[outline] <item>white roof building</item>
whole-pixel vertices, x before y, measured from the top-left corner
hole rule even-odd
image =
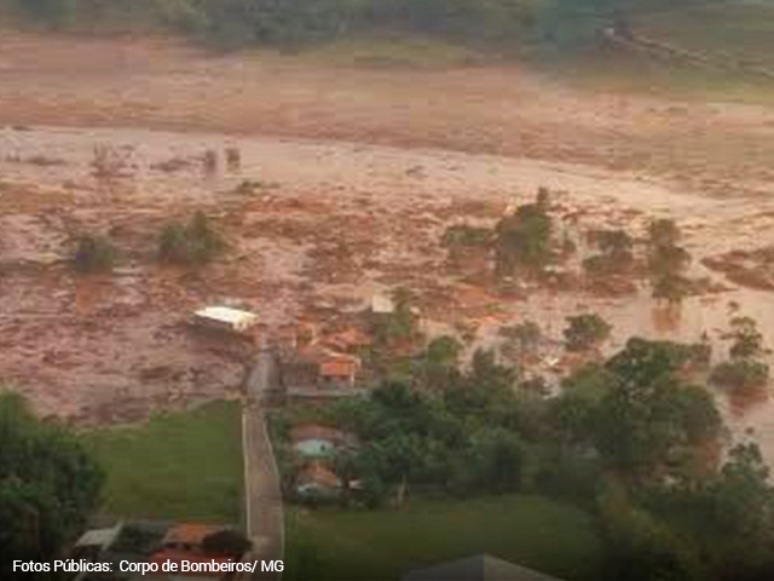
[[[239,332],[247,331],[258,323],[258,319],[257,315],[251,312],[224,306],[210,306],[199,310],[194,313],[194,317],[196,322],[203,325],[218,328]]]
[[[390,297],[383,295],[373,295],[371,302],[371,309],[373,313],[382,314],[390,314],[394,312],[395,308],[394,302]]]

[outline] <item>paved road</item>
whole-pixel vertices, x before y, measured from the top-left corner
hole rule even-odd
[[[243,442],[245,467],[246,521],[247,533],[253,543],[253,553],[252,558],[267,561],[284,559],[284,526],[283,505],[278,473],[265,422],[263,405],[268,392],[276,380],[276,364],[273,354],[263,341],[259,350],[257,359],[248,376],[246,385],[247,401],[243,413]],[[253,575],[253,579],[279,580],[282,574],[278,572],[258,572]]]

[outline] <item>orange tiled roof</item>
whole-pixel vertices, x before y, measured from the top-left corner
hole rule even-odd
[[[348,378],[354,376],[357,370],[357,365],[355,361],[346,359],[333,358],[322,362],[320,365],[320,376],[325,377],[344,377]]]
[[[325,341],[328,344],[340,347],[366,347],[371,345],[372,341],[371,337],[361,330],[357,328],[352,327],[332,335],[326,338]]]
[[[195,523],[183,523],[172,526],[167,532],[162,542],[164,545],[176,544],[201,545],[205,537],[217,532],[223,531],[223,527],[205,524]]]
[[[328,468],[321,462],[312,462],[302,469],[301,474],[301,479],[313,482],[326,487],[335,488],[340,486],[340,480],[333,471]]]

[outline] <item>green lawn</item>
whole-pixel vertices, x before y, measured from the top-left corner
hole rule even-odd
[[[241,449],[241,409],[237,402],[216,402],[189,412],[159,414],[140,426],[96,430],[86,434],[87,443],[93,450],[107,474],[103,510],[118,517],[140,517],[156,519],[181,519],[230,523],[239,523],[242,507],[243,473]]]
[[[592,516],[575,507],[537,496],[514,495],[460,501],[444,500],[416,500],[400,511],[349,511],[327,510],[311,511],[292,509],[287,512],[287,581],[328,580],[398,580],[407,570],[478,553],[486,553],[569,580],[599,578],[602,555],[602,547]]]

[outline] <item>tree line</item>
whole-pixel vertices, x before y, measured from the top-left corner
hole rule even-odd
[[[493,0],[134,0],[130,3],[111,0],[0,0],[0,13],[21,22],[53,29],[98,32],[150,30],[168,30],[180,32],[223,45],[238,46],[259,43],[294,45],[325,40],[353,33],[367,33],[376,29],[439,35],[468,42],[516,46],[530,40],[560,45],[588,42],[610,27],[626,30],[630,15],[675,6],[663,0]],[[704,0],[680,0],[681,4],[690,5]]]
[[[337,501],[355,510],[400,505],[412,496],[445,494],[456,498],[518,492],[556,497],[579,504],[594,514],[606,543],[606,578],[643,580],[764,579],[774,575],[774,491],[758,446],[750,440],[740,441],[723,455],[727,432],[712,395],[702,382],[708,363],[705,351],[691,345],[632,338],[621,351],[601,363],[587,363],[565,378],[559,395],[551,395],[520,375],[518,368],[500,365],[490,352],[477,352],[467,370],[458,371],[457,350],[445,340],[416,359],[410,379],[385,382],[367,398],[342,401],[324,409],[318,419],[356,434],[359,444],[340,448],[331,461],[344,487]],[[292,495],[294,467],[286,432],[293,422],[292,411],[273,417],[272,427],[288,493]]]

